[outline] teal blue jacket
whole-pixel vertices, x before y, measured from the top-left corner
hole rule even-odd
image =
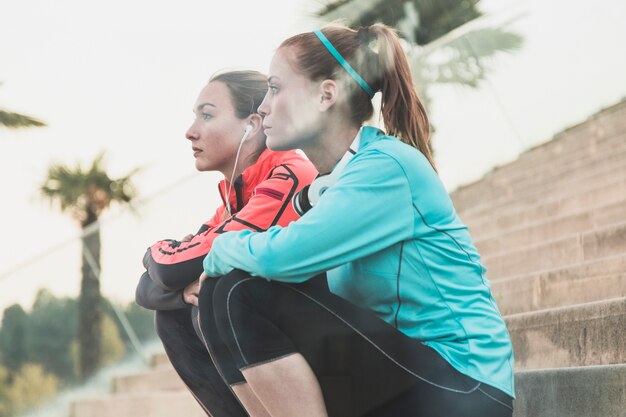
[[[433,348],[458,371],[514,396],[512,347],[507,329],[492,296],[485,268],[465,225],[461,222],[441,181],[423,154],[414,148],[372,127],[363,127],[359,150],[346,166],[336,184],[325,192],[315,207],[301,218],[284,228],[273,227],[262,233],[248,231],[230,232],[218,237],[203,263],[205,272],[212,277],[223,275],[236,268],[273,280],[294,283],[302,282],[323,271],[328,271],[328,283],[332,292],[359,306],[368,308],[378,316],[407,335]]]

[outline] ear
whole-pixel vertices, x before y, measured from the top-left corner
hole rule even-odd
[[[338,84],[333,80],[327,79],[322,81],[319,87],[319,91],[320,99],[319,107],[320,111],[326,111],[330,108],[337,102],[338,94]]]
[[[262,132],[262,116],[257,113],[252,113],[254,114],[249,115],[246,120],[246,124],[252,125],[252,129],[248,137],[252,137],[256,136],[259,132]]]

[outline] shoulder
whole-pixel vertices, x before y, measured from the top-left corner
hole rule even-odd
[[[263,167],[263,170],[267,172],[269,178],[276,174],[281,174],[294,176],[307,183],[312,181],[317,175],[317,171],[313,164],[303,155],[298,151],[293,150],[287,151],[274,151],[267,149],[261,156],[257,163]]]
[[[385,135],[381,132],[374,137],[370,137],[359,150],[351,162],[355,164],[352,168],[359,168],[361,177],[370,182],[396,182],[400,177],[407,182],[412,194],[416,197],[427,190],[437,190],[443,187],[439,177],[426,157],[418,150],[393,136]]]
[[[381,133],[370,139],[361,147],[355,156],[355,162],[360,160],[362,163],[366,162],[378,169],[382,166],[387,165],[396,165],[409,177],[430,172],[435,173],[427,159],[419,150],[401,141],[397,137],[386,135]]]

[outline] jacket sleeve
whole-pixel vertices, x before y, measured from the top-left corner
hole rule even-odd
[[[221,276],[236,268],[270,279],[287,282],[301,282],[321,272],[329,270],[348,262],[370,255],[413,236],[414,220],[411,189],[403,168],[395,158],[378,150],[370,150],[355,156],[348,164],[336,184],[321,197],[318,204],[297,221],[284,228],[271,228],[263,233],[255,233],[249,230],[225,235],[215,240],[212,250],[204,260],[204,269],[208,276]]]
[[[163,240],[157,242],[148,249],[144,258],[144,263],[149,275],[156,284],[167,290],[180,290],[198,278],[202,271],[202,261],[211,248],[215,239],[226,232],[248,230],[257,232],[266,230],[272,226],[284,226],[299,217],[295,212],[291,204],[291,199],[297,191],[312,180],[310,165],[307,165],[306,174],[301,176],[295,167],[286,164],[276,166],[264,181],[257,186],[248,202],[240,211],[224,220],[206,223],[204,228],[189,241]],[[221,219],[225,209],[221,206],[213,219]]]
[[[150,277],[146,271],[140,278],[136,291],[135,298],[137,304],[147,309],[154,310],[174,310],[183,308],[187,306],[183,299],[183,291],[169,291],[162,288],[155,283]]]

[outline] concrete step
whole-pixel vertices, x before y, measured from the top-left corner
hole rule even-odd
[[[507,315],[591,302],[620,297],[626,297],[626,255],[617,255],[566,267],[530,274],[517,276],[492,282],[492,293],[502,314]]]
[[[585,171],[579,176],[572,176],[564,175],[561,181],[546,181],[541,187],[516,193],[508,193],[501,191],[496,191],[492,193],[486,192],[481,194],[479,200],[474,204],[465,206],[455,202],[455,207],[461,218],[473,218],[495,212],[501,213],[507,210],[531,206],[548,198],[566,197],[587,192],[596,188],[600,185],[617,182],[626,179],[626,160],[623,166],[616,168],[603,167],[589,172]]]
[[[617,365],[579,367],[560,369],[550,369],[518,372],[515,374],[516,398],[514,402],[514,417],[626,417],[626,364]]]
[[[466,197],[476,194],[480,195],[486,185],[490,186],[504,178],[510,178],[513,183],[515,177],[524,177],[526,173],[532,172],[539,167],[550,165],[554,161],[592,158],[603,152],[606,147],[607,141],[625,132],[624,121],[626,117],[626,106],[622,102],[614,108],[607,110],[592,117],[580,124],[566,130],[555,136],[552,140],[536,146],[524,152],[514,161],[499,167],[488,173],[481,180],[460,187],[453,192],[459,202],[464,201]],[[580,158],[583,153],[588,157]]]
[[[609,300],[505,316],[505,318],[514,348],[515,362],[515,369],[520,370],[626,363],[626,297]]]
[[[625,132],[624,121],[626,117],[626,105],[622,102],[611,108],[602,111],[590,117],[586,120],[557,134],[550,140],[529,149],[519,156],[517,160],[494,170],[494,174],[505,175],[526,170],[535,166],[539,163],[544,163],[590,146],[600,147],[603,140]]]
[[[503,178],[493,183],[492,188],[510,191],[511,194],[517,194],[535,189],[541,189],[545,183],[559,183],[568,178],[582,178],[595,171],[617,170],[622,169],[626,160],[626,132],[610,140],[613,146],[595,154],[589,150],[580,155],[576,155],[574,160],[555,160],[549,161],[542,166],[535,166],[526,170],[516,178]]]
[[[163,366],[163,369],[156,369],[148,372],[122,376],[114,378],[112,382],[112,393],[116,394],[133,393],[145,393],[161,391],[183,391],[187,388],[173,368]]]
[[[511,196],[530,193],[534,190],[540,190],[547,184],[558,184],[569,179],[583,178],[595,172],[607,172],[621,170],[626,162],[626,131],[605,141],[607,145],[599,152],[591,146],[586,147],[575,155],[571,155],[567,158],[561,157],[537,164],[528,168],[521,169],[513,175],[499,175],[485,178],[473,187],[473,192],[463,194],[453,193],[454,200],[460,207],[473,206],[480,203],[485,197],[492,198],[504,195]]]
[[[597,187],[589,191],[575,194],[569,197],[553,196],[548,197],[532,206],[523,206],[513,207],[507,210],[500,209],[477,216],[462,217],[463,222],[467,224],[475,241],[491,237],[528,225],[594,209],[624,201],[626,194],[626,178]]]
[[[190,392],[162,392],[108,396],[98,398],[82,400],[72,403],[70,417],[170,417],[174,416],[197,417],[206,417],[206,414]]]
[[[483,264],[487,267],[489,279],[493,281],[507,277],[561,267],[610,256],[626,253],[626,222],[624,222],[586,232],[573,234],[569,236],[529,246],[509,250],[505,247],[502,252],[483,257]]]
[[[546,221],[542,219],[537,222],[525,225],[508,231],[503,231],[495,237],[475,241],[478,252],[485,256],[501,251],[503,247],[512,249],[552,240],[579,232],[584,232],[622,222],[626,222],[626,193],[621,201],[593,209],[588,209]]]

